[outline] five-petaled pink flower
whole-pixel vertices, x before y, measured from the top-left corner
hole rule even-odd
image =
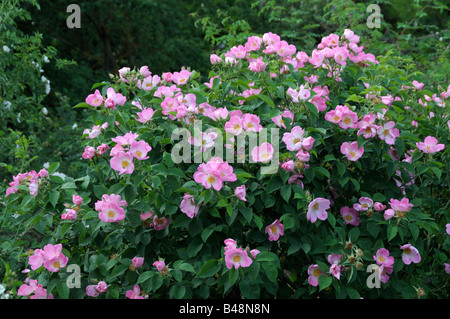
[[[406,244],[402,246],[399,248],[403,250],[402,255],[402,259],[404,263],[408,265],[412,262],[415,263],[419,263],[421,260],[421,256],[419,252],[415,247],[410,244]]]
[[[144,299],[144,296],[141,295],[141,291],[139,286],[136,284],[135,283],[132,290],[128,290],[126,293],[126,297],[130,299]]]
[[[119,152],[118,152],[116,156],[112,157],[110,161],[111,168],[119,172],[119,176],[120,175],[124,173],[127,174],[132,174],[134,170],[133,157],[130,153],[126,153],[121,151]]]
[[[194,198],[194,196],[186,193],[183,198],[181,202],[180,207],[181,211],[186,214],[189,218],[192,218],[196,216],[199,210],[199,206],[195,205]]]
[[[389,252],[388,250],[384,248],[379,248],[381,249],[378,249],[375,256],[373,256],[374,260],[376,261],[378,265],[383,266],[387,266],[389,267],[393,265],[394,261],[394,257],[390,256],[389,257]]]
[[[343,143],[340,148],[341,153],[346,156],[348,160],[352,161],[356,161],[363,155],[364,151],[364,147],[362,145],[359,149],[358,146],[357,141],[355,141],[350,143],[346,142]]]
[[[395,124],[395,122],[391,121],[379,127],[377,131],[378,135],[380,139],[385,141],[387,145],[394,145],[395,143],[396,137],[399,137],[399,130],[396,128],[394,128]]]
[[[416,143],[417,148],[423,152],[426,153],[435,153],[441,151],[445,148],[445,144],[438,144],[438,142],[436,138],[432,136],[427,136],[424,140],[424,142],[420,142]]]
[[[307,218],[310,222],[315,223],[317,219],[323,220],[327,220],[328,214],[326,210],[330,208],[330,202],[328,199],[320,198],[316,198],[308,205]]]
[[[340,208],[340,213],[342,217],[345,224],[349,224],[354,226],[358,226],[359,224],[359,219],[358,212],[353,208],[351,208],[347,206]]]
[[[248,255],[247,251],[240,247],[239,248],[235,248],[227,249],[225,252],[225,262],[228,269],[234,268],[237,269],[240,267],[248,267],[252,264],[252,260]]]
[[[318,278],[322,275],[327,275],[323,272],[322,272],[317,264],[314,264],[309,266],[307,271],[309,276],[308,277],[308,283],[313,286],[318,286],[319,280],[318,282]]]
[[[268,225],[265,229],[265,234],[266,232],[269,236],[269,241],[277,241],[279,238],[279,236],[283,236],[284,234],[284,227],[277,218],[272,224]]]
[[[270,143],[266,142],[261,144],[261,146],[255,146],[251,152],[252,160],[255,162],[267,162],[271,160],[273,156],[274,150],[274,149]]]

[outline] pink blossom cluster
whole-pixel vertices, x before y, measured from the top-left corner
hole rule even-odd
[[[290,132],[286,132],[283,134],[282,141],[286,144],[286,148],[290,151],[296,151],[296,157],[299,161],[304,162],[308,162],[310,158],[309,152],[312,148],[315,142],[314,138],[310,136],[306,137],[305,134],[305,130],[298,126],[294,126]]]
[[[393,272],[394,257],[390,256],[390,252],[386,249],[384,248],[380,248],[373,257],[376,262],[379,267],[380,265],[379,272],[379,278],[381,282],[385,283],[389,280],[389,276],[387,276]]]
[[[233,182],[237,180],[236,176],[233,172],[233,167],[226,162],[224,162],[221,158],[213,157],[206,163],[200,164],[193,176],[195,181],[196,182],[201,184],[207,189],[213,188],[218,191],[222,188],[224,181]]]
[[[272,120],[278,127],[286,129],[285,121],[284,118],[290,119],[290,121],[291,125],[294,121],[294,115],[290,110],[286,109],[284,109],[282,114],[279,115],[272,118]],[[279,107],[281,107],[280,105]]]
[[[118,93],[111,87],[109,87],[106,92],[107,94],[105,98],[97,88],[94,93],[87,96],[85,100],[87,104],[95,107],[99,107],[103,104],[106,108],[116,109],[116,106],[123,106],[126,101],[126,97],[120,93]]]
[[[19,186],[23,186],[27,187],[31,196],[36,197],[38,193],[40,185],[46,182],[44,178],[48,176],[48,171],[44,168],[37,172],[35,170],[25,173],[20,173],[13,177],[13,181],[8,184],[9,186],[6,191],[5,197],[8,197],[10,194],[19,192]]]
[[[98,217],[104,222],[118,222],[124,220],[125,216],[123,207],[128,206],[126,201],[121,199],[120,195],[113,194],[109,195],[107,194],[102,195],[102,200],[97,201],[95,204],[95,211],[99,212]]]
[[[340,76],[340,72],[347,64],[348,60],[354,63],[367,66],[369,62],[375,64],[379,63],[373,54],[363,52],[363,46],[358,46],[359,38],[352,30],[346,29],[341,37],[335,34],[331,34],[323,38],[311,55],[309,62],[316,68],[321,67],[329,71],[327,77],[332,77],[338,81],[341,81]]]
[[[260,124],[260,119],[257,115],[248,113],[243,114],[241,110],[238,110],[230,112],[230,119],[226,122],[224,127],[226,132],[235,135],[240,135],[243,131],[250,132],[260,132],[263,128]]]
[[[329,273],[339,280],[340,280],[340,276],[341,272],[345,270],[345,266],[343,265],[339,265],[343,257],[343,254],[329,254],[327,258],[328,261],[331,265],[329,271]]]
[[[160,76],[156,75],[152,75],[152,72],[149,71],[147,66],[143,66],[145,67],[141,67],[140,72],[143,78],[137,80],[137,87],[145,91],[150,91],[154,89],[161,84],[161,80]]]
[[[152,211],[140,214],[140,217],[142,221],[151,220],[151,221],[148,225],[148,227],[152,227],[156,230],[162,230],[166,228],[167,228],[170,223],[170,219],[166,217],[162,216],[163,217],[159,217]]]
[[[180,86],[187,84],[187,83],[190,78],[192,74],[189,70],[183,69],[178,72],[169,73],[171,72],[169,72],[163,73],[163,79],[166,83],[170,83],[172,82]]]
[[[133,287],[133,289],[127,291],[126,293],[126,297],[130,299],[148,299],[148,295],[144,294],[144,293],[136,283]]]
[[[134,172],[134,167],[133,158],[140,160],[145,160],[150,157],[146,154],[152,149],[149,144],[142,140],[136,141],[140,134],[130,132],[122,136],[118,136],[112,139],[112,141],[118,143],[111,149],[110,154],[112,157],[110,161],[111,168],[119,172],[119,175],[124,174],[130,174]]]
[[[210,131],[206,132],[200,132],[199,134],[195,134],[189,138],[189,143],[201,149],[202,152],[204,152],[208,149],[213,147],[215,139],[218,137],[218,133],[217,133],[213,131]]]
[[[325,111],[327,107],[326,102],[330,100],[329,97],[329,90],[326,85],[322,87],[320,86],[316,86],[311,89],[309,84],[304,85],[300,85],[298,89],[294,89],[290,87],[287,89],[286,94],[291,98],[294,103],[298,103],[301,101],[305,101],[311,103],[316,106],[318,112]],[[311,97],[312,93],[314,95]]]
[[[83,132],[83,136],[87,134],[86,139],[93,139],[99,136],[102,132],[108,128],[109,124],[110,123],[106,122],[101,125],[95,125],[90,129],[86,128]]]
[[[196,101],[196,96],[192,93],[184,94],[181,92],[172,91],[172,95],[166,96],[161,103],[162,113],[167,116],[172,120],[181,120],[189,124],[194,120],[196,114],[198,114],[198,109]],[[171,94],[168,91],[167,94]]]
[[[109,150],[109,146],[106,144],[102,143],[101,145],[97,146],[97,148],[95,148],[92,146],[86,146],[86,147],[82,155],[82,158],[85,159],[91,159],[95,157],[97,157],[105,153],[106,153],[107,150]]]
[[[410,203],[408,198],[405,197],[400,200],[390,198],[392,199],[389,201],[390,208],[384,211],[384,217],[387,221],[388,220],[395,216],[400,218],[404,216],[405,214],[406,213],[410,211],[414,205]]]
[[[24,282],[19,288],[17,292],[18,297],[19,296],[24,296],[30,299],[54,299],[53,294],[50,293],[47,297],[47,290],[43,288],[42,284],[38,284],[38,281],[27,277]]]
[[[309,164],[305,164],[305,160],[309,159],[307,158],[297,157],[298,161],[297,160],[297,165],[292,159],[288,159],[282,163],[279,163],[282,169],[286,171],[291,173],[291,175],[288,179],[288,184],[295,184],[299,185],[304,190],[304,186],[302,180],[304,176],[304,170],[308,169],[309,168]]]
[[[244,98],[246,98],[244,99],[240,99],[239,101],[239,105],[243,105],[245,102],[247,97],[248,98],[252,96],[258,95],[261,93],[262,89],[262,87],[256,88],[254,88],[254,82],[250,82],[249,85],[249,89],[247,89],[240,93],[238,95]]]
[[[229,238],[224,241],[225,246],[224,250],[225,260],[226,267],[229,269],[233,268],[237,269],[240,267],[248,267],[252,264],[253,260],[260,251],[256,249],[252,249],[250,252],[251,258],[249,255],[248,249],[249,248],[245,249],[241,247],[237,247],[237,242],[233,239]]]
[[[29,256],[28,262],[32,270],[35,270],[43,266],[48,270],[52,272],[57,272],[60,268],[64,268],[67,265],[68,259],[62,252],[62,244],[53,245],[51,244],[46,244],[43,249],[35,249],[33,255]]]
[[[83,202],[83,198],[80,196],[76,195],[72,195],[72,199],[73,205],[72,205],[65,203],[64,206],[66,206],[65,212],[61,215],[61,219],[66,220],[76,220],[77,218],[77,214]]]
[[[108,286],[105,281],[101,281],[94,285],[88,285],[86,288],[86,295],[92,297],[98,297],[101,293],[105,293],[107,290]]]

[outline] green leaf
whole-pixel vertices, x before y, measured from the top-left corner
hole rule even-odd
[[[353,227],[349,232],[349,237],[352,242],[358,241],[356,240],[359,238],[360,232],[358,227]]]
[[[203,266],[199,271],[197,274],[197,277],[200,278],[204,278],[213,276],[217,273],[218,273],[221,268],[221,264],[219,264],[217,260],[213,259],[211,259],[203,265]]]
[[[332,277],[330,276],[321,275],[318,279],[319,287],[319,291],[323,290],[324,289],[329,287],[332,283]]]
[[[341,162],[337,162],[336,165],[339,175],[342,176],[345,174],[346,170],[347,169],[345,164]]]
[[[58,169],[60,165],[60,163],[59,162],[55,162],[50,164],[48,170],[47,170],[49,175],[53,174]]]
[[[180,264],[177,268],[184,271],[189,272],[195,273],[195,271],[192,265],[188,263],[184,262]]]
[[[72,108],[93,108],[92,106],[85,102],[80,102],[82,103],[79,103]]]
[[[281,192],[280,192],[283,199],[288,203],[291,195],[292,188],[290,184],[287,185],[285,185],[281,188]]]
[[[392,224],[389,224],[387,228],[388,241],[391,241],[397,234],[397,230],[398,232],[397,226],[393,226]]]
[[[60,281],[56,286],[56,290],[61,299],[69,299],[69,295],[70,291],[68,286],[66,282],[67,281]]]
[[[431,168],[433,172],[436,176],[439,181],[441,178],[442,172],[439,168],[435,167],[431,167]]]
[[[323,167],[313,167],[314,171],[315,171],[329,179],[330,177],[330,172],[329,174],[328,170]]]
[[[202,231],[201,235],[202,241],[206,243],[206,242],[209,237],[214,231],[215,225],[210,225]]]
[[[53,207],[55,207],[58,201],[60,196],[60,192],[56,191],[49,193],[49,200]]]
[[[314,116],[314,117],[318,117],[318,111],[317,107],[313,104],[309,102],[305,102],[306,106],[311,112]]]
[[[274,283],[277,283],[278,271],[276,267],[273,263],[268,262],[264,262],[263,264],[262,262],[262,267],[268,278],[268,279]]]
[[[139,284],[144,282],[150,279],[155,274],[154,271],[145,271],[147,272],[143,272],[139,277],[136,283]]]
[[[239,270],[232,267],[229,271],[229,281],[230,285],[234,285],[236,282],[239,276]]]
[[[415,242],[418,238],[419,234],[419,229],[417,225],[411,222],[407,224],[409,228],[413,239]]]
[[[275,108],[275,105],[273,101],[269,96],[263,95],[257,95],[258,99],[259,98],[268,104],[273,108]]]
[[[355,288],[347,287],[347,291],[348,295],[351,299],[360,299],[360,295],[357,290],[353,289]]]
[[[278,256],[275,254],[271,252],[261,252],[256,256],[255,260],[258,261],[266,261],[273,262],[276,260],[278,260]]]

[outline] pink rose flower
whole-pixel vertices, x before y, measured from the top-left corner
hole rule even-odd
[[[283,236],[284,234],[284,227],[277,218],[272,224],[268,225],[265,229],[265,233],[269,235],[269,241],[277,241],[279,238],[279,236]]]

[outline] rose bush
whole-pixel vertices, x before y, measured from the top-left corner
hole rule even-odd
[[[317,298],[379,298],[448,297],[448,273],[449,161],[448,143],[450,126],[448,107],[450,88],[429,89],[408,61],[391,55],[376,57],[365,48],[363,39],[347,28],[342,34],[330,34],[311,52],[303,52],[271,32],[249,37],[246,42],[211,56],[212,67],[208,82],[198,83],[199,73],[189,69],[155,75],[145,65],[139,69],[124,68],[108,82],[95,83],[85,101],[75,106],[90,108],[92,125],[84,130],[85,149],[80,151],[80,160],[89,162],[89,169],[75,178],[53,176],[60,163],[52,163],[49,168],[15,175],[6,192],[6,213],[16,212],[17,231],[13,240],[30,245],[10,257],[10,268],[25,272],[11,288],[16,296],[41,297],[64,298]],[[69,288],[72,273],[64,269],[70,265],[79,265],[81,286]]]

